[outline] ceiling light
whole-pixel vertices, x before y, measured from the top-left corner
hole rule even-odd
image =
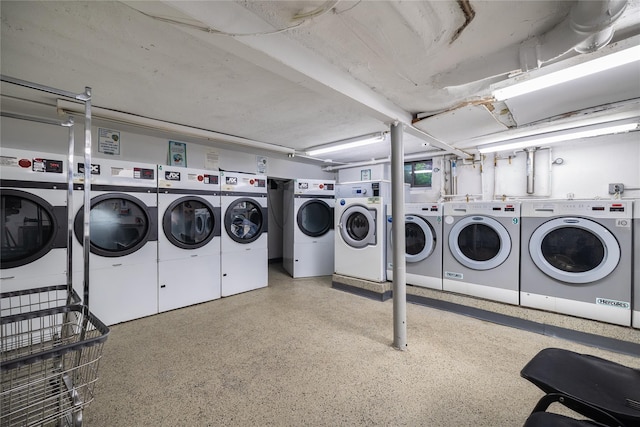
[[[623,50],[585,62],[537,77],[534,77],[526,80],[506,87],[493,90],[492,95],[498,101],[500,101],[536,91],[583,77],[631,63],[640,60],[640,44],[627,49]]]
[[[483,154],[501,151],[507,151],[529,147],[542,146],[560,142],[603,135],[620,133],[638,130],[639,118],[631,120],[623,120],[587,126],[522,138],[496,143],[488,144],[478,147],[479,152]]]
[[[376,133],[362,136],[343,140],[328,144],[315,147],[306,151],[306,155],[312,156],[359,147],[381,142],[385,140],[385,136],[384,132],[378,132]]]

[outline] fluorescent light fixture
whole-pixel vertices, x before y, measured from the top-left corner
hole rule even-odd
[[[93,117],[121,123],[130,124],[139,127],[179,134],[192,137],[225,143],[282,153],[295,155],[295,149],[277,145],[248,139],[236,136],[174,123],[99,107],[92,107],[92,113]],[[57,104],[58,110],[67,113],[84,113],[84,104],[58,99]]]
[[[384,132],[378,132],[376,133],[362,136],[343,140],[328,144],[315,147],[306,151],[306,155],[313,156],[349,149],[381,142],[385,140],[385,136]]]
[[[561,131],[543,134],[496,143],[488,144],[478,147],[479,152],[483,154],[501,151],[507,151],[530,147],[543,146],[565,141],[604,135],[620,133],[632,131],[638,129],[640,117],[632,120],[623,120],[569,129]]]
[[[497,101],[501,101],[546,88],[617,67],[631,63],[636,61],[640,61],[640,44],[632,47],[579,64],[572,66],[538,77],[534,77],[524,81],[502,88],[493,90],[492,95]]]

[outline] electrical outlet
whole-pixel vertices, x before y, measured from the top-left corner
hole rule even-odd
[[[624,192],[624,184],[620,183],[610,183],[609,186],[609,194],[620,194]]]

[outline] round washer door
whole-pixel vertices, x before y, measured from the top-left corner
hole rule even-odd
[[[342,213],[339,226],[341,235],[344,241],[350,246],[354,248],[362,248],[367,246],[376,244],[376,224],[375,211],[370,210],[361,205],[354,205],[349,207]]]
[[[90,221],[90,249],[92,253],[106,257],[119,257],[128,255],[135,252],[144,246],[149,239],[150,229],[152,222],[148,211],[144,202],[128,194],[116,193],[109,193],[91,198]],[[77,240],[82,244],[84,215],[83,207],[81,207],[75,218],[74,228]]]
[[[248,198],[240,198],[232,202],[226,210],[224,220],[226,232],[231,239],[242,244],[247,244],[257,240],[266,229],[267,223],[266,213],[256,199]]]
[[[318,237],[323,235],[330,231],[333,227],[333,214],[331,209],[328,204],[321,200],[317,199],[313,199],[302,204],[298,210],[297,217],[297,225],[301,232],[310,237]]]
[[[429,223],[421,217],[409,214],[405,214],[405,258],[406,262],[413,263],[421,261],[430,256],[435,248],[436,242],[435,232]],[[392,233],[393,229],[389,229],[388,237],[391,247],[393,247]]]
[[[535,230],[529,242],[529,252],[535,265],[543,272],[556,280],[576,284],[586,284],[602,279],[611,273],[619,263],[621,254],[619,245],[612,233],[603,226],[591,220],[575,217],[567,217],[554,219],[544,223]]]
[[[407,262],[418,262],[423,260],[430,256],[434,249],[436,243],[435,232],[427,221],[420,217],[412,215],[405,215],[405,243],[406,247],[405,256]]]
[[[58,219],[54,207],[42,198],[33,194],[19,190],[3,189],[1,197],[1,252],[0,269],[19,267],[30,263],[45,256],[55,245],[58,222],[64,223],[62,218]]]
[[[208,201],[199,197],[191,196],[187,196],[174,200],[167,208],[163,216],[163,231],[168,240],[174,245],[183,249],[196,249],[204,246],[211,241],[216,234],[214,233],[218,220],[216,216],[215,210]]]
[[[448,237],[450,250],[455,259],[464,266],[476,270],[488,270],[498,267],[507,259],[511,251],[511,240],[507,229],[495,219],[483,216],[469,216],[461,219],[452,227]]]

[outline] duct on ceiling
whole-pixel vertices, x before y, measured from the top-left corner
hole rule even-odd
[[[593,52],[607,45],[612,38],[614,31],[613,24],[623,13],[629,0],[580,0],[573,6],[567,18],[548,32],[539,37],[532,38],[524,42],[520,49],[520,56],[521,70],[526,71],[537,68],[543,64],[564,55],[572,49],[580,53],[588,53]]]

